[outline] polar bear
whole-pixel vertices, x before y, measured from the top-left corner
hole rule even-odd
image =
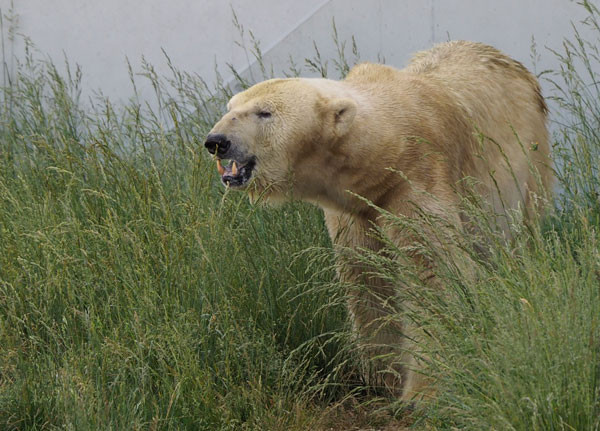
[[[374,225],[386,231],[385,222],[373,205],[391,213],[409,217],[414,216],[415,206],[410,202],[418,202],[421,210],[442,216],[459,226],[464,222],[459,207],[462,179],[470,177],[478,180],[477,190],[492,209],[500,214],[507,208],[535,208],[536,195],[550,189],[553,175],[549,160],[548,132],[546,126],[547,108],[537,80],[523,65],[490,46],[466,41],[452,41],[416,54],[407,67],[400,70],[385,65],[366,63],[355,66],[343,81],[303,78],[273,79],[258,84],[232,97],[227,106],[228,112],[213,126],[204,145],[215,156],[222,183],[233,189],[245,189],[253,199],[260,197],[273,202],[292,198],[311,202],[323,208],[327,228],[334,244],[339,250],[360,249],[380,250],[383,244],[370,232]],[[408,341],[415,330],[407,323],[380,324],[388,314],[403,304],[392,304],[396,287],[379,278],[365,275],[361,267],[345,260],[341,251],[339,275],[343,281],[367,285],[349,292],[348,309],[358,335],[370,340],[371,348],[364,348],[365,356],[394,358],[375,361],[381,381],[404,399],[412,398],[421,391],[424,383],[415,370],[416,361]],[[399,247],[412,240],[395,231],[387,234]]]

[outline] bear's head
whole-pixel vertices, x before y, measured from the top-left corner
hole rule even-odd
[[[326,161],[338,142],[349,133],[357,111],[356,103],[349,97],[335,97],[338,93],[329,88],[340,83],[333,81],[313,79],[290,78],[269,80],[258,84],[232,97],[227,106],[228,111],[212,129],[206,139],[205,146],[217,159],[217,165],[223,184],[233,189],[246,189],[253,199],[262,196],[268,200],[280,200],[290,195],[309,200],[318,199],[319,189],[325,186]]]

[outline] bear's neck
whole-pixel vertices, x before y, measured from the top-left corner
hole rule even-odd
[[[407,147],[388,141],[384,135],[379,136],[372,130],[364,130],[363,124],[370,124],[366,112],[359,112],[360,120],[356,121],[347,135],[333,143],[320,144],[321,151],[311,152],[313,158],[306,164],[309,168],[299,174],[299,194],[302,199],[318,205],[327,210],[358,215],[372,213],[373,205],[390,211],[389,205],[392,198],[402,195],[405,191],[407,182],[404,176],[398,173],[410,168],[402,165],[402,150]],[[403,138],[395,136],[397,141]],[[369,137],[367,142],[364,137]]]

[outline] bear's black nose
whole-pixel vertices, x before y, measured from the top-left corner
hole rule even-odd
[[[215,152],[220,156],[224,156],[230,147],[231,143],[224,134],[209,134],[204,144],[207,149],[211,154],[215,154]]]

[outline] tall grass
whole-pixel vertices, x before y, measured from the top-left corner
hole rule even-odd
[[[425,212],[417,221],[384,214],[391,222],[421,238],[419,252],[434,265],[433,269],[443,287],[442,291],[423,283],[418,269],[402,257],[407,253],[389,244],[387,255],[365,256],[381,275],[400,286],[399,297],[419,306],[397,317],[411,320],[423,330],[421,344],[424,372],[435,381],[436,395],[418,415],[414,426],[428,429],[563,430],[600,430],[600,188],[599,81],[600,59],[597,40],[583,40],[578,31],[572,40],[565,40],[562,52],[555,52],[562,66],[549,78],[555,86],[554,97],[562,110],[560,130],[555,137],[554,160],[558,181],[553,211],[524,222],[517,212],[505,214],[513,234],[508,242],[495,228],[496,221],[475,195],[463,197],[463,208],[471,222],[478,226],[476,233],[456,232]],[[592,27],[600,38],[599,10],[587,1],[582,3],[590,15],[584,24]],[[484,253],[474,252],[473,243]]]
[[[0,124],[0,429],[290,429],[315,419],[306,413],[309,385],[320,381],[348,358],[331,361],[343,349],[338,334],[346,329],[344,306],[322,307],[340,294],[326,289],[334,275],[329,254],[309,252],[315,246],[329,249],[329,240],[319,211],[306,205],[293,204],[277,209],[251,206],[242,194],[229,193],[220,186],[212,160],[203,149],[203,139],[219,112],[205,108],[224,106],[227,88],[209,89],[201,79],[173,69],[171,77],[161,79],[147,63],[143,72],[157,93],[151,108],[137,100],[134,83],[130,104],[116,107],[100,95],[81,108],[81,71],[68,65],[64,75],[51,62],[38,60],[28,43],[26,57],[9,87],[2,88]],[[335,396],[336,388],[318,393],[325,398]]]
[[[131,71],[132,95],[130,103],[117,107],[101,95],[81,103],[81,72],[67,64],[63,74],[51,62],[39,60],[28,43],[25,59],[0,95],[0,428],[14,430],[95,429],[308,429],[318,424],[321,410],[354,394],[361,387],[344,305],[344,290],[336,282],[328,236],[318,209],[295,202],[276,209],[250,205],[244,196],[221,188],[213,162],[203,149],[202,139],[220,114],[231,90],[220,78],[213,90],[199,77],[177,70],[172,64],[170,77],[159,77],[151,65],[144,64],[143,78],[155,89],[155,101],[145,105],[137,96],[138,79]],[[420,252],[434,262],[444,294],[422,283],[418,269],[391,243],[387,254],[363,255],[373,269],[399,286],[398,296],[418,306],[398,316],[421,326],[424,369],[436,382],[436,396],[415,413],[415,428],[439,429],[592,430],[600,429],[600,282],[599,193],[600,139],[598,131],[597,43],[576,37],[558,54],[563,66],[554,78],[557,99],[566,114],[554,150],[561,191],[551,215],[525,223],[516,214],[507,214],[515,235],[509,243],[493,228],[494,222],[474,195],[464,197],[464,209],[479,226],[476,237],[450,232],[425,213],[418,221],[385,215],[400,227],[423,236]],[[305,62],[308,69],[326,76],[331,63],[341,77],[349,70],[349,61],[333,27],[339,59],[324,60],[318,52]],[[262,75],[273,73],[263,62],[258,42],[253,39],[249,56],[257,57]],[[597,8],[584,1],[590,15],[588,23],[599,31]],[[240,88],[253,83],[244,74],[233,73]],[[473,251],[474,242],[485,248],[485,260]],[[389,410],[407,412],[388,399]],[[440,235],[434,245],[429,242],[431,231]],[[353,40],[351,49],[356,62],[359,53]],[[299,74],[299,67],[293,63],[289,74]]]
[[[399,250],[389,243],[386,255],[367,256],[371,265],[377,267],[380,275],[401,286],[398,295],[405,303],[418,304],[397,317],[410,320],[422,330],[420,345],[424,373],[435,382],[435,397],[427,402],[417,416],[416,426],[427,424],[426,429],[597,430],[600,425],[600,329],[597,322],[600,311],[600,245],[597,226],[593,226],[585,215],[557,214],[553,226],[542,228],[539,220],[526,225],[516,217],[511,221],[515,239],[508,242],[491,227],[495,222],[479,203],[465,202],[472,220],[481,228],[477,238],[441,229],[443,221],[424,214],[417,220],[408,220],[390,216],[391,222],[421,238],[420,253],[433,263],[439,283],[435,286],[424,284],[417,268],[402,258],[408,250]],[[472,251],[475,240],[485,251],[485,259]],[[432,230],[435,234],[435,242],[430,241]],[[393,261],[385,256],[396,256]]]

